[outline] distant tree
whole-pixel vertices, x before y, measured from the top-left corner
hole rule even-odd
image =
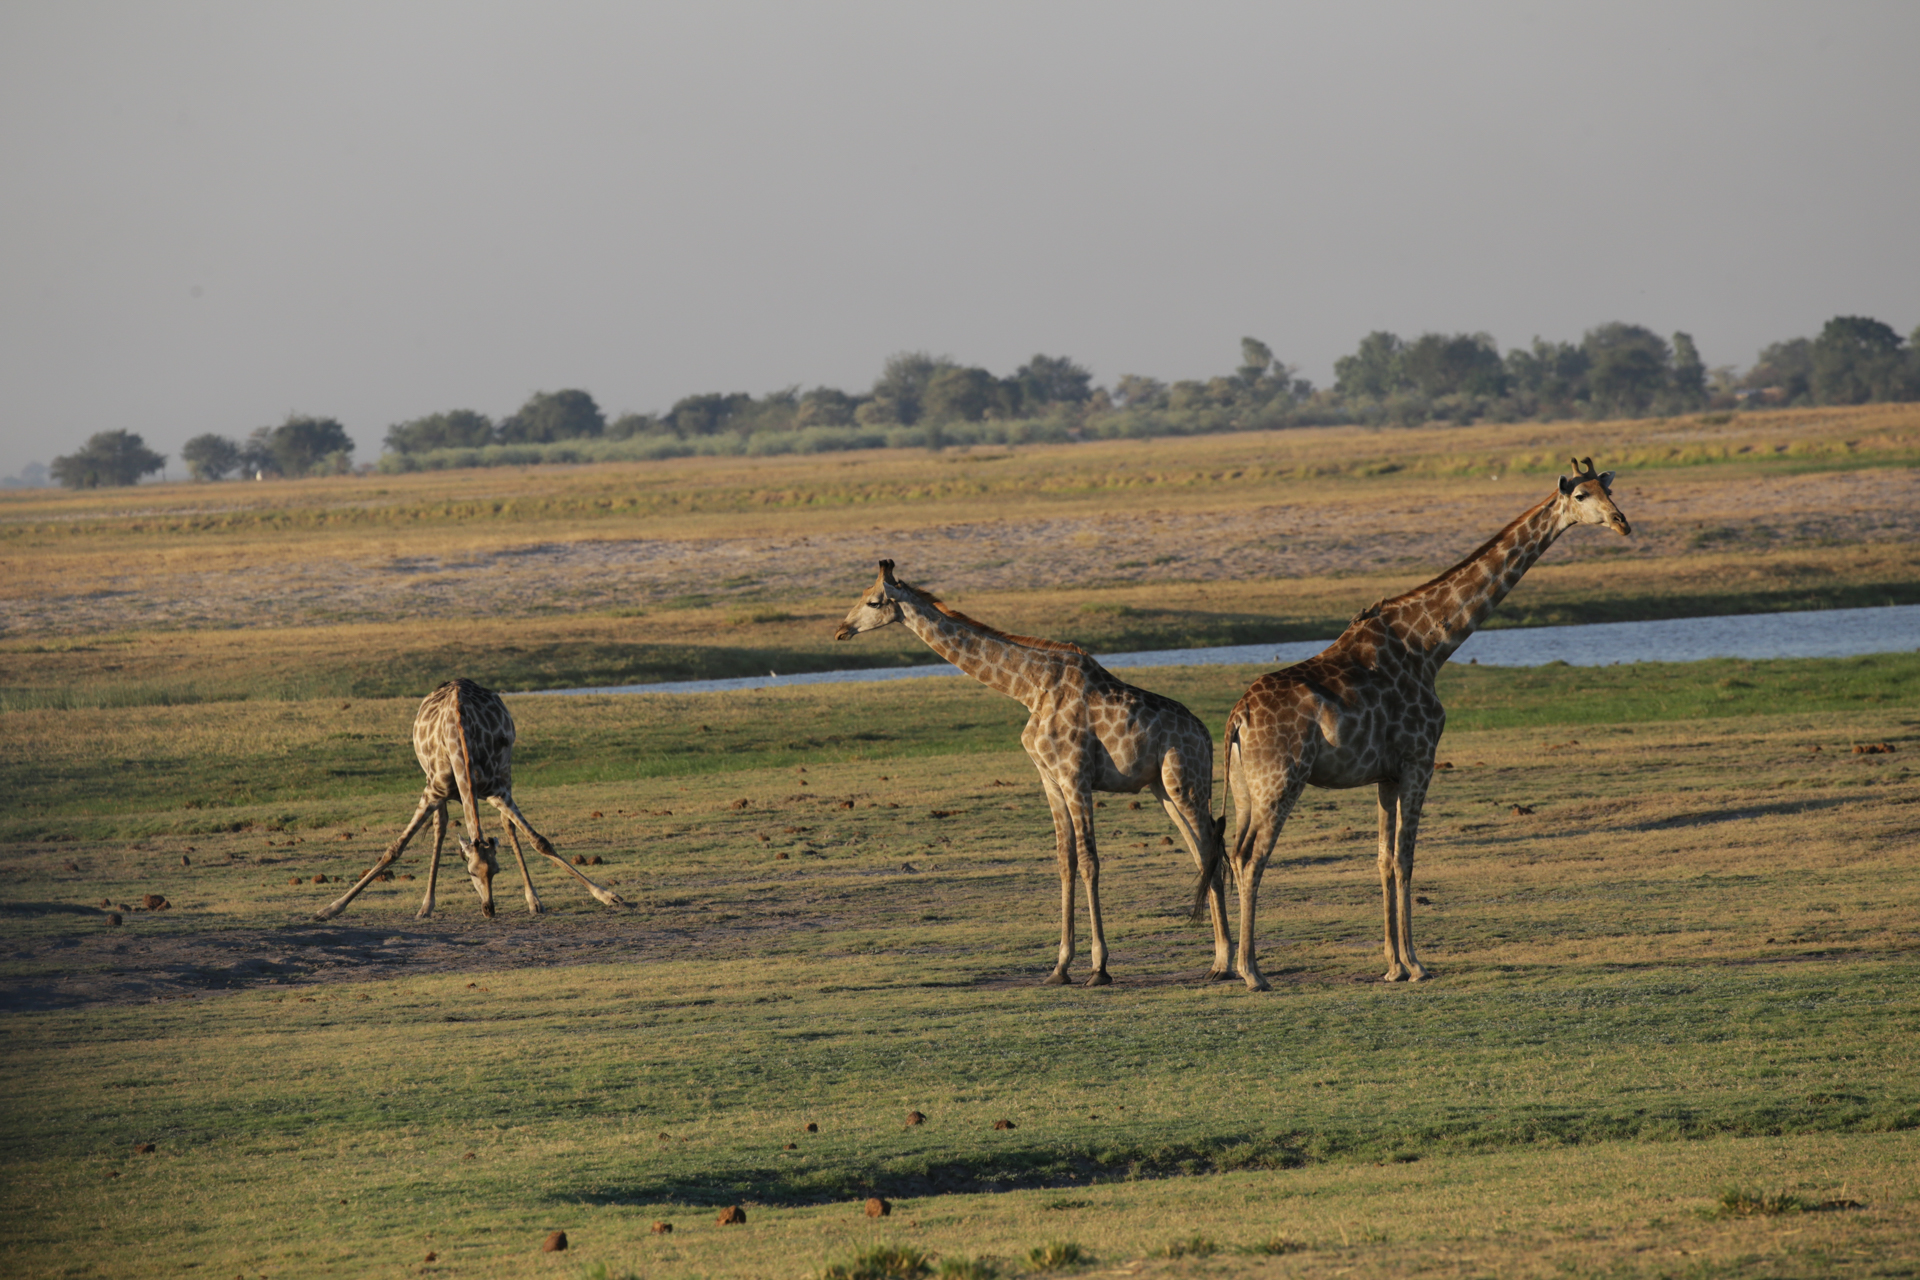
[[[748,393],[707,393],[683,398],[676,402],[665,417],[671,424],[675,433],[683,438],[712,435],[732,427],[734,419],[747,414],[753,408],[754,398]]]
[[[1670,373],[1670,352],[1665,339],[1642,326],[1613,322],[1589,330],[1582,341],[1591,363],[1587,379],[1594,405],[1615,412],[1639,413],[1646,411],[1668,386]]]
[[[54,458],[49,473],[62,486],[75,489],[134,485],[142,476],[161,470],[166,457],[147,449],[141,435],[122,430],[93,434],[85,444],[73,454]]]
[[[1905,369],[1901,336],[1890,326],[1869,317],[1838,316],[1829,320],[1811,346],[1810,379],[1814,399],[1821,404],[1851,404],[1902,398]]]
[[[987,369],[976,367],[947,366],[936,371],[928,381],[922,395],[922,420],[932,423],[981,420],[994,405],[997,381]]]
[[[669,436],[673,434],[672,426],[655,414],[625,413],[607,424],[604,436],[609,439],[620,440],[651,436]]]
[[[1067,357],[1053,357],[1037,354],[1014,372],[1013,381],[1019,385],[1022,411],[1031,412],[1042,406],[1083,403],[1091,394],[1091,372]]]
[[[385,439],[385,449],[400,453],[418,453],[441,448],[485,446],[494,442],[494,424],[486,415],[470,410],[454,410],[429,415],[390,426]]]
[[[1114,391],[1114,397],[1121,406],[1131,409],[1157,409],[1167,407],[1168,386],[1158,379],[1142,375],[1124,374],[1117,380]]]
[[[1509,393],[1526,396],[1540,404],[1564,406],[1588,398],[1587,377],[1591,361],[1585,349],[1577,344],[1548,342],[1536,336],[1529,348],[1513,348],[1508,351],[1504,361],[1508,378]]]
[[[200,481],[218,481],[239,467],[241,460],[240,446],[229,438],[213,433],[205,433],[188,440],[183,447],[181,456],[193,479]]]
[[[1343,396],[1383,399],[1404,388],[1404,376],[1400,365],[1404,344],[1394,333],[1376,330],[1367,335],[1353,354],[1338,358],[1335,363],[1336,389]]]
[[[340,472],[349,469],[354,443],[336,419],[290,414],[281,425],[256,431],[248,444],[262,445],[271,462],[271,469],[283,476],[296,477],[325,472]],[[243,457],[258,457],[257,449],[251,456],[243,446]]]
[[[1754,365],[1741,380],[1745,389],[1758,392],[1777,390],[1782,401],[1792,402],[1810,398],[1812,391],[1812,342],[1805,338],[1796,338],[1771,344],[1760,352]]]
[[[1707,369],[1691,336],[1684,332],[1675,332],[1672,341],[1672,360],[1671,387],[1676,398],[1683,406],[1690,407],[1704,402],[1707,395]]]
[[[920,420],[925,389],[934,375],[943,368],[953,367],[953,361],[944,357],[936,358],[923,351],[897,353],[887,359],[881,375],[874,383],[869,401],[860,407],[855,417],[863,423],[881,424],[894,423],[909,425]]]
[[[514,414],[498,423],[497,436],[502,443],[548,443],[563,440],[602,436],[605,428],[604,416],[590,394],[582,390],[563,390],[551,393],[537,392]]]
[[[844,426],[853,424],[860,400],[838,389],[826,387],[818,387],[802,395],[794,420],[796,428]]]
[[[1435,398],[1451,395],[1503,396],[1507,389],[1507,373],[1493,339],[1487,333],[1447,335],[1427,333],[1400,351],[1398,364],[1401,380],[1424,397]]]

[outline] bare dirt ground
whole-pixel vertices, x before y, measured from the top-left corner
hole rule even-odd
[[[125,575],[82,592],[0,600],[0,635],[77,634],[140,627],[265,627],[647,608],[682,597],[705,596],[717,602],[812,598],[862,587],[876,558],[892,557],[909,578],[950,593],[1141,583],[1281,579],[1405,569],[1411,579],[1462,557],[1544,493],[1535,481],[1481,480],[1287,505],[1216,511],[1117,508],[1095,514],[824,533],[790,538],[590,539],[501,546],[472,555],[323,559],[257,566]],[[1552,554],[1563,561],[1606,555],[1669,559],[1700,550],[1794,548],[1836,543],[1920,539],[1920,470],[1894,468],[1737,480],[1669,473],[1620,480],[1615,496],[1635,526],[1632,540],[1570,535]]]

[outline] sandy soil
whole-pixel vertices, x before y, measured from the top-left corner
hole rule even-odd
[[[1377,490],[1351,500],[1224,511],[1167,511],[1119,506],[1101,513],[769,539],[588,540],[507,546],[464,558],[394,557],[313,561],[275,567],[125,576],[91,592],[0,601],[0,635],[69,634],[128,628],[285,626],[484,615],[515,616],[654,607],[683,595],[742,601],[804,599],[859,591],[882,555],[896,559],[903,576],[951,594],[1095,584],[1272,579],[1405,569],[1411,580],[1461,558],[1541,494],[1534,482],[1483,481],[1404,491],[1386,503]],[[1920,538],[1920,470],[1882,469],[1729,481],[1674,473],[1621,479],[1615,497],[1636,528],[1630,543],[1577,531],[1551,553],[1564,561],[1596,556],[1677,557],[1699,549],[1764,548]]]

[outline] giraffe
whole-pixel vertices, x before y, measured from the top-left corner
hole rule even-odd
[[[530,879],[519,836],[523,830],[539,852],[582,881],[595,899],[608,906],[626,906],[624,901],[560,857],[546,838],[532,828],[515,804],[511,792],[511,753],[515,738],[514,723],[500,697],[470,680],[457,679],[441,684],[423,700],[413,724],[413,747],[427,782],[412,820],[376,863],[353,887],[315,916],[318,921],[336,917],[378,875],[394,863],[431,814],[434,825],[434,844],[419,919],[427,919],[433,912],[438,868],[446,829],[448,800],[459,798],[468,835],[456,839],[485,916],[493,917],[492,877],[497,873],[497,838],[482,835],[475,801],[483,797],[497,809],[515,852],[530,913],[539,914],[542,909]]]
[[[1053,820],[1061,888],[1061,940],[1056,964],[1044,985],[1067,985],[1074,952],[1075,871],[1085,883],[1090,924],[1092,974],[1085,986],[1110,984],[1099,894],[1099,864],[1093,826],[1093,791],[1154,794],[1183,837],[1197,865],[1208,870],[1195,896],[1194,913],[1204,898],[1211,909],[1215,951],[1209,979],[1234,976],[1225,897],[1219,865],[1225,820],[1212,818],[1212,742],[1205,725],[1181,703],[1121,682],[1078,645],[1005,633],[949,608],[935,597],[895,577],[893,560],[880,560],[878,579],[853,607],[834,636],[840,641],[899,621],[937,653],[983,684],[1024,704],[1031,714],[1020,740],[1040,775]]]
[[[1338,640],[1313,658],[1257,679],[1231,711],[1225,735],[1225,768],[1235,814],[1235,837],[1229,854],[1240,903],[1238,970],[1251,990],[1269,990],[1253,954],[1255,902],[1261,875],[1288,816],[1307,784],[1340,790],[1371,783],[1377,786],[1379,825],[1378,865],[1383,895],[1386,981],[1421,980],[1428,975],[1414,952],[1411,913],[1415,838],[1446,715],[1434,689],[1437,672],[1562,533],[1576,525],[1604,526],[1625,537],[1631,529],[1610,496],[1612,472],[1595,474],[1591,458],[1573,461],[1574,474],[1453,568],[1406,594],[1381,601],[1357,614]]]

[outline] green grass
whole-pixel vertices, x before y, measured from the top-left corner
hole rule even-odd
[[[414,699],[217,704],[97,710],[33,710],[8,713],[0,760],[16,800],[0,823],[0,839],[214,832],[251,826],[279,828],[329,824],[339,802],[385,796],[387,810],[404,817],[421,782],[409,745]],[[860,686],[808,687],[713,695],[509,699],[519,732],[514,777],[522,795],[556,786],[704,776],[821,763],[1010,751],[1027,717],[1022,706],[962,677]],[[1835,660],[1722,661],[1587,668],[1448,667],[1439,684],[1452,732],[1497,728],[1552,729],[1771,714],[1785,704],[1809,712],[1893,709],[1920,701],[1920,653]],[[1127,675],[1190,706],[1218,735],[1239,692],[1265,667],[1146,668]],[[1013,771],[1023,786],[1032,779],[1024,765]]]

